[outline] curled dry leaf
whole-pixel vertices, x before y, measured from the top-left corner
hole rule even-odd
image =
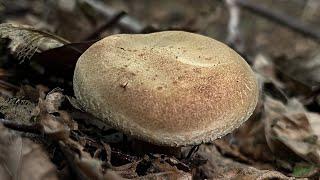
[[[33,112],[33,113],[36,117],[37,121],[42,125],[43,131],[46,134],[54,138],[55,139],[68,139],[69,137],[70,132],[70,128],[61,121],[59,120],[60,118],[52,114],[49,114],[46,109],[46,104],[44,100],[43,99],[39,99],[38,105]]]
[[[102,171],[102,162],[98,160],[93,158],[86,152],[82,151],[82,149],[81,145],[76,142],[69,140],[67,144],[64,143],[60,141],[59,145],[72,171],[77,175],[77,179],[96,179],[100,180],[103,176]]]
[[[107,170],[103,177],[104,180],[124,180],[124,178],[122,178],[115,172],[111,170]]]
[[[26,138],[22,138],[6,128],[0,124],[0,179],[16,179],[27,180],[31,179],[36,180],[44,180],[42,179],[51,180],[58,180],[57,172],[55,166],[51,162],[47,155],[41,146],[37,144]]]
[[[259,83],[260,89],[264,92],[259,94],[263,95],[261,94],[267,94],[273,96],[271,97],[276,97],[285,101],[287,99],[287,95],[283,92],[284,87],[285,89],[285,84],[278,80],[277,75],[277,71],[274,64],[267,56],[260,54],[258,54],[254,59],[253,67],[252,68],[257,72],[256,75]]]
[[[278,60],[274,61],[275,64],[282,73],[286,74],[291,77],[302,83],[306,84],[311,87],[314,86],[319,86],[320,84],[320,75],[319,77],[320,69],[320,52],[318,51],[314,53],[311,53],[308,58],[304,59],[301,59],[304,57],[298,57],[290,59],[291,58],[282,58]]]
[[[55,113],[59,112],[59,108],[64,100],[65,98],[63,94],[62,93],[62,89],[58,88],[57,88],[55,89],[54,89],[47,94],[45,101],[46,108],[48,113]]]
[[[307,115],[308,119],[312,129],[313,129],[313,131],[318,138],[320,138],[320,115],[317,113],[308,112]]]
[[[119,175],[124,178],[130,179],[137,178],[138,178],[138,175],[136,171],[137,167],[140,162],[141,161],[134,161],[134,162],[123,165],[122,166],[112,167],[112,170],[116,172]]]
[[[223,139],[218,139],[214,141],[214,144],[220,152],[222,154],[225,156],[232,157],[232,159],[234,159],[240,162],[249,163],[247,164],[252,164],[253,162],[247,157],[243,155],[240,151],[238,146],[235,146],[229,143],[228,143],[226,138],[221,138]]]
[[[168,171],[170,172],[165,172],[155,173],[144,176],[135,179],[140,180],[151,180],[149,179],[156,180],[160,180],[164,179],[173,180],[191,180],[192,178],[191,174],[183,172],[176,172]]]
[[[63,153],[70,168],[77,177],[75,178],[78,179],[89,179],[104,180],[115,179],[119,180],[123,179],[117,172],[111,169],[107,169],[104,167],[104,163],[100,160],[92,157],[88,152],[83,151],[84,148],[77,142],[70,139],[65,143],[61,141],[60,141],[59,145]]]
[[[303,106],[298,100],[294,99],[289,100],[286,105],[279,101],[273,99],[269,97],[266,97],[265,106],[265,117],[264,115],[265,129],[267,142],[271,150],[280,158],[291,158],[297,156],[311,163],[320,164],[320,142],[319,137],[315,132],[313,128],[318,128],[316,129],[317,134],[319,132],[319,123],[320,119],[313,119],[309,116],[315,116],[315,114],[310,114],[305,110]],[[316,125],[313,127],[313,123],[314,124],[318,124],[316,127]]]
[[[34,109],[33,114],[37,119],[40,124],[42,125],[44,133],[56,139],[62,140],[66,140],[68,139],[70,134],[70,130],[76,130],[78,129],[78,125],[71,117],[66,111],[59,110],[59,108],[64,98],[64,96],[61,91],[60,89],[54,89],[53,91],[49,92],[45,99],[41,98],[40,96],[39,101],[37,107]]]
[[[232,138],[230,140],[229,139],[230,143],[235,144],[239,149],[241,153],[245,155],[251,159],[266,162],[270,162],[274,160],[274,158],[266,142],[265,134],[264,129],[264,123],[261,119],[261,115],[263,110],[263,102],[262,97],[259,101],[257,106],[252,116],[241,126],[235,131],[234,130]]]
[[[28,100],[33,103],[37,103],[39,98],[44,92],[48,92],[49,90],[46,86],[40,85],[36,85],[38,86],[34,87],[30,85],[21,85],[18,92],[17,92],[15,96],[18,98],[26,100]]]
[[[274,68],[274,63],[268,58],[265,55],[259,54],[254,58],[253,67],[252,67],[257,73],[258,71],[258,79],[260,80],[260,84],[261,83],[269,82],[275,84],[275,86],[279,88],[283,88],[284,86],[284,84],[277,80],[275,66]]]
[[[33,54],[37,52],[41,52],[62,46],[65,44],[69,43],[69,42],[59,37],[49,33],[41,31],[29,26],[8,23],[0,24],[0,38],[8,38],[12,41],[9,46],[12,53],[22,60],[29,59],[33,56]]]
[[[260,170],[238,162],[233,161],[232,159],[226,158],[219,153],[214,145],[201,145],[197,154],[203,158],[208,160],[206,164],[197,167],[196,172],[194,176],[195,179],[251,179],[259,180],[270,179],[277,179],[284,180],[291,179],[284,175],[279,172],[275,171],[267,170]]]
[[[191,180],[192,178],[191,174],[187,172],[177,169],[178,161],[172,158],[163,157],[159,156],[155,156],[151,158],[147,156],[145,156],[143,160],[141,160],[137,166],[137,170],[136,171],[140,177],[136,179],[168,179],[187,180]]]
[[[14,121],[19,121],[22,123],[30,123],[30,120],[32,116],[31,113],[35,107],[35,105],[29,101],[27,100],[22,100],[18,98],[5,98],[0,96],[0,111],[4,116],[5,119],[8,119]]]
[[[297,92],[304,94],[310,93],[311,89],[309,85],[304,82],[308,82],[306,81],[302,81],[298,79],[293,75],[293,76],[282,69],[277,66],[279,65],[275,64],[279,62],[277,61],[273,61],[265,55],[259,54],[254,58],[253,68],[257,73],[257,76],[264,93],[271,95],[272,97],[276,97],[281,99],[286,100],[286,94],[287,92],[292,93],[299,93]],[[286,84],[279,80],[279,76],[281,76],[282,80],[286,79],[285,80]],[[284,67],[282,68],[286,69],[288,68]]]

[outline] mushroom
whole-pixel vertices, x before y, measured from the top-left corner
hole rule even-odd
[[[259,92],[256,78],[250,67],[243,58],[225,44],[205,36],[181,31],[165,31],[156,33],[135,35],[123,34],[113,35],[100,40],[83,53],[77,62],[74,74],[74,92],[76,97],[85,110],[96,116],[104,122],[132,137],[157,145],[177,147],[189,145],[195,145],[212,141],[229,133],[246,121],[256,107]]]

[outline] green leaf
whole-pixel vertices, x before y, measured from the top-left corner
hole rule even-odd
[[[317,168],[314,165],[310,164],[299,164],[295,165],[295,166],[293,170],[293,176],[298,177],[306,177],[310,175],[308,174],[310,174]]]

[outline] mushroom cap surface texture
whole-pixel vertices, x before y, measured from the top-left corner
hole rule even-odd
[[[170,146],[178,146],[193,145],[212,141],[229,133],[246,121],[253,112],[257,104],[259,93],[257,81],[253,71],[243,58],[225,44],[205,36],[181,31],[165,31],[156,33],[132,35],[124,34],[113,35],[100,40],[83,53],[77,62],[74,75],[74,89],[75,95],[84,109],[116,129],[134,137],[154,144]]]

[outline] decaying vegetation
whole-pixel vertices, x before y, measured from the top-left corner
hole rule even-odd
[[[255,0],[197,1],[190,0],[172,1],[115,1],[81,0],[57,1],[20,0],[0,1],[0,37],[0,94],[0,179],[192,179],[291,179],[295,178],[320,179],[320,90],[319,15],[320,3],[316,0],[285,0],[277,2],[269,0],[259,1]],[[244,57],[256,73],[261,90],[261,96],[254,113],[247,122],[234,132],[213,142],[192,147],[182,147],[180,156],[174,156],[167,150],[160,152],[144,151],[129,137],[101,122],[92,115],[84,111],[74,98],[72,82],[73,72],[78,58],[86,49],[99,39],[112,34],[125,33],[150,33],[164,30],[182,30],[206,35],[227,43]]]

